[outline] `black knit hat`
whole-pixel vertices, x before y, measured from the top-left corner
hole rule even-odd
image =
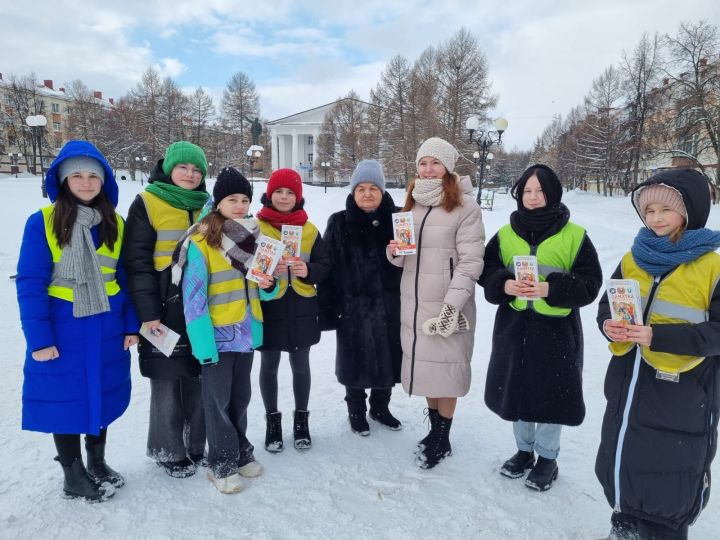
[[[222,199],[230,195],[239,193],[246,195],[252,200],[252,187],[250,183],[243,174],[233,167],[225,167],[219,173],[213,189],[213,206],[216,208]]]

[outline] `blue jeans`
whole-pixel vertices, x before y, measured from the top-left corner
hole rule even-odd
[[[560,438],[562,425],[558,424],[547,424],[521,421],[513,422],[513,431],[518,449],[522,451],[530,452],[534,450],[542,457],[546,459],[556,459],[559,453],[560,447]]]

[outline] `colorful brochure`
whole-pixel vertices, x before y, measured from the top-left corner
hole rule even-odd
[[[613,320],[623,321],[626,324],[642,325],[643,313],[639,282],[632,279],[607,279],[606,284],[609,304]]]
[[[396,255],[409,255],[417,253],[413,217],[411,212],[392,213],[394,238],[399,244]]]
[[[297,259],[300,255],[300,251],[302,232],[302,226],[288,225],[282,225],[281,232],[281,239],[284,245],[284,251],[282,255],[282,260],[291,259]]]
[[[265,235],[261,234],[258,239],[256,251],[250,263],[246,278],[257,283],[262,279],[270,279],[276,267],[282,256],[285,247],[282,241],[273,239]]]

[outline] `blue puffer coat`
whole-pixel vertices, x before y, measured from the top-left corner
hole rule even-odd
[[[121,260],[118,264],[116,277],[121,289],[117,294],[109,297],[111,311],[87,317],[74,318],[72,303],[46,294],[53,268],[51,252],[46,239],[43,215],[40,211],[30,216],[26,224],[18,262],[17,291],[22,326],[27,344],[24,372],[22,429],[63,434],[84,433],[95,434],[122,415],[129,403],[131,390],[130,371],[130,352],[123,349],[125,335],[138,333],[139,324],[134,309],[125,291],[125,277]],[[112,170],[98,150],[92,144],[82,141],[71,141],[65,145],[47,173],[47,190],[51,201],[55,201],[60,186],[57,171],[58,164],[72,156],[90,156],[100,161],[105,169],[104,191],[114,206],[118,202],[118,188]],[[44,362],[32,360],[31,352],[55,345],[60,353],[57,359]],[[99,248],[99,225],[91,229],[95,245]]]

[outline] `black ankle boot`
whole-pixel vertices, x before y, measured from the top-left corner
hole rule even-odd
[[[308,423],[309,411],[296,410],[294,413],[294,423],[293,427],[294,437],[294,445],[297,450],[307,450],[311,448],[312,443],[309,431]]]
[[[449,433],[452,422],[452,418],[446,418],[438,413],[437,420],[431,431],[429,440],[426,446],[419,454],[416,462],[420,468],[429,469],[435,466],[446,457],[452,454],[452,450],[449,440]]]
[[[101,484],[106,482],[117,488],[122,487],[125,483],[123,476],[108,466],[105,460],[105,443],[90,445],[86,443],[85,447],[87,456],[87,472],[93,480]]]
[[[426,416],[429,422],[429,431],[427,435],[417,443],[417,454],[423,451],[427,445],[430,439],[432,431],[434,427],[437,423],[438,411],[437,409],[427,408],[427,412]]]
[[[272,412],[266,413],[266,429],[265,448],[268,452],[275,453],[283,452],[282,427],[282,416],[281,412]]]
[[[555,459],[547,459],[539,456],[536,464],[528,475],[525,483],[528,488],[540,491],[545,491],[551,488],[553,481],[557,478],[559,470]]]
[[[500,474],[509,478],[518,478],[523,476],[528,469],[532,469],[535,464],[535,459],[534,454],[531,450],[530,452],[518,450],[512,457],[505,461],[499,472]]]
[[[115,494],[115,488],[107,484],[101,485],[94,481],[89,475],[80,458],[75,458],[70,466],[61,465],[64,473],[64,482],[63,489],[64,497],[69,498],[80,498],[92,503],[99,502],[104,502]],[[56,457],[55,461],[60,461]]]
[[[349,412],[348,416],[351,429],[352,432],[358,434],[362,436],[368,436],[370,433],[370,429],[364,412]]]
[[[157,465],[163,468],[168,475],[175,478],[186,478],[194,475],[197,471],[197,465],[187,457],[179,461],[161,462],[157,462]]]
[[[374,409],[371,406],[369,413],[370,418],[387,428],[394,431],[398,431],[402,429],[402,425],[400,421],[391,414],[387,406]]]

